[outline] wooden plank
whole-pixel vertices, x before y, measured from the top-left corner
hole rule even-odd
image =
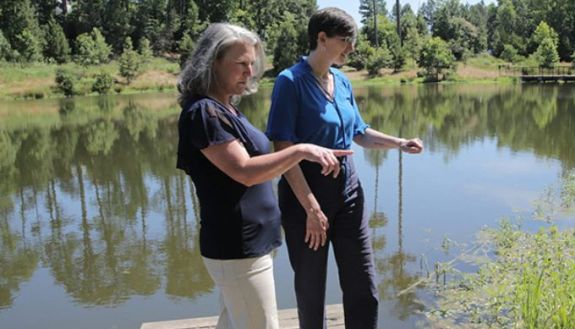
[[[177,320],[153,322],[148,322],[141,325],[140,329],[212,329],[216,326],[218,318],[216,315],[211,317],[203,317]],[[328,329],[343,329],[344,325],[343,308],[342,304],[335,304],[326,306],[326,317]],[[278,313],[280,328],[285,329],[299,329],[298,317],[296,308],[279,310]]]

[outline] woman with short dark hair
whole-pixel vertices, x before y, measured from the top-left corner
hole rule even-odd
[[[266,328],[277,329],[278,324],[271,252],[281,244],[279,211],[269,180],[281,174],[304,159],[320,164],[323,174],[337,176],[340,170],[336,156],[352,154],[347,150],[334,151],[310,144],[302,144],[274,153],[269,153],[269,142],[265,135],[254,127],[240,111],[237,106],[240,96],[256,91],[258,79],[262,75],[264,59],[261,41],[255,33],[234,25],[219,23],[208,26],[198,41],[197,47],[181,73],[178,86],[182,110],[179,120],[179,138],[177,166],[191,176],[200,204],[200,250],[205,266],[220,291],[222,304],[217,328],[254,329]]]
[[[289,259],[295,274],[294,282],[301,329],[325,328],[325,295],[329,241],[333,245],[343,297],[345,324],[346,329],[377,328],[378,299],[368,219],[364,212],[364,198],[362,188],[350,156],[339,157],[341,174],[337,178],[322,176],[319,167],[305,160],[285,173],[278,186],[278,194]],[[409,140],[388,135],[369,128],[360,115],[350,82],[344,74],[332,66],[343,66],[348,54],[354,50],[357,28],[351,16],[338,8],[327,8],[318,11],[310,18],[308,29],[310,53],[296,64],[280,73],[275,82],[266,134],[274,142],[275,150],[283,150],[299,143],[311,143],[332,149],[350,149],[352,141],[363,147],[380,149],[397,148],[409,153],[420,153],[423,149],[422,142],[417,138]]]

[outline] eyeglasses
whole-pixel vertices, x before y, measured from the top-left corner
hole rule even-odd
[[[354,45],[355,45],[356,41],[356,38],[353,36],[348,36],[346,37],[336,37],[339,39],[349,44]]]

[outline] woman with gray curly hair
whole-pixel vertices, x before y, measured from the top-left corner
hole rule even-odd
[[[200,204],[200,251],[208,272],[220,290],[221,310],[217,328],[278,328],[277,312],[271,251],[281,244],[280,223],[280,214],[269,180],[280,175],[304,159],[320,164],[324,175],[336,176],[340,173],[337,157],[352,154],[349,150],[333,150],[309,144],[299,144],[276,153],[269,153],[269,142],[265,135],[250,123],[237,106],[240,97],[256,91],[258,80],[263,72],[264,55],[260,39],[255,33],[231,24],[218,23],[209,26],[203,33],[197,43],[197,47],[183,69],[179,81],[179,100],[182,110],[179,120],[179,138],[177,166],[191,176]]]

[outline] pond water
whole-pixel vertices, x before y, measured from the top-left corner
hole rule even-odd
[[[201,262],[198,244],[198,206],[191,181],[175,168],[178,108],[175,94],[146,94],[126,96],[92,97],[74,99],[0,102],[0,329],[40,328],[45,329],[136,329],[144,322],[216,315],[219,296]],[[547,223],[531,219],[550,191],[560,189],[561,180],[575,168],[575,85],[476,85],[383,86],[360,88],[355,92],[364,120],[374,128],[390,134],[422,138],[427,149],[421,155],[400,154],[397,150],[368,151],[356,147],[354,157],[366,195],[366,207],[373,235],[380,297],[380,328],[412,328],[421,323],[422,300],[430,297],[420,288],[397,294],[432,272],[434,263],[455,257],[443,247],[473,243],[475,234],[483,227],[496,227],[502,218],[523,218],[523,228],[532,230]],[[278,305],[281,309],[295,307],[291,270],[284,245],[274,254]],[[240,108],[259,128],[265,128],[270,91],[265,89],[241,101]],[[342,302],[335,265],[331,257],[327,293],[328,304]],[[559,215],[559,226],[573,226],[572,215]]]

